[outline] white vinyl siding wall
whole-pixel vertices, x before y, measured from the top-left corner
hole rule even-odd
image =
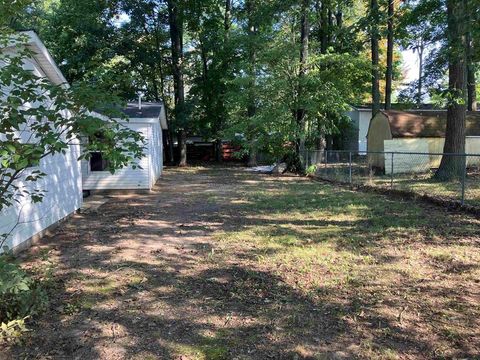
[[[80,143],[72,143],[64,154],[58,154],[42,159],[38,167],[32,168],[32,170],[39,170],[47,175],[34,183],[24,181],[21,179],[14,184],[26,190],[42,189],[45,195],[41,202],[34,204],[28,196],[20,200],[20,202],[0,212],[0,234],[10,234],[5,244],[10,249],[21,248],[33,237],[79,209],[82,204],[82,189],[81,166],[78,160],[80,153]],[[25,61],[25,68],[31,70],[37,77],[45,77],[45,73],[34,59]],[[28,138],[29,132],[26,128],[22,133],[22,138]],[[29,174],[29,169],[25,169],[23,179]],[[40,104],[26,104],[26,106],[37,106]]]
[[[124,124],[131,129],[141,133],[147,141],[147,146],[145,150],[145,155],[139,162],[140,168],[134,169],[130,167],[118,170],[113,175],[108,171],[91,171],[89,162],[82,160],[83,190],[122,190],[145,189],[150,189],[150,164],[149,155],[151,146],[150,141],[152,132],[152,128],[151,124],[145,123],[128,123]]]
[[[80,155],[80,145],[71,145],[65,154],[59,154],[42,159],[39,168],[43,172],[48,175],[34,184],[18,182],[17,185],[33,188],[46,189],[45,195],[42,202],[33,204],[27,196],[22,202],[0,212],[0,235],[12,232],[6,244],[10,248],[15,248],[32,237],[79,209],[82,204],[82,189],[80,164],[77,159]]]
[[[151,186],[153,187],[162,174],[163,162],[163,143],[162,130],[159,122],[152,124],[152,135],[150,141],[150,147],[151,173]]]

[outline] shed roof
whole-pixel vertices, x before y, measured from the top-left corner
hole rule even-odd
[[[419,105],[415,105],[406,103],[392,103],[391,105],[392,109],[399,111],[410,111],[433,110],[442,110],[434,104],[429,104],[423,103]],[[356,104],[351,106],[353,110],[364,111],[372,111],[372,103],[365,103],[363,104]],[[380,102],[380,108],[383,109],[385,108],[385,104]]]
[[[388,120],[393,138],[410,137],[445,137],[447,118],[447,111],[443,110],[405,111],[390,110],[382,112]],[[480,136],[480,112],[467,112],[466,129],[466,136]]]

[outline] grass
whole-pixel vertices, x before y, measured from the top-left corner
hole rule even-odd
[[[402,173],[394,174],[393,179],[393,183],[390,175],[377,175],[369,174],[368,168],[363,165],[354,164],[352,176],[352,181],[356,184],[360,184],[385,188],[392,188],[398,190],[402,190],[452,201],[460,201],[462,194],[462,186],[461,179],[449,181],[439,181],[433,178],[434,171],[429,171],[422,173]],[[476,206],[480,207],[480,180],[479,175],[471,173],[467,175],[465,186],[465,203],[472,206]],[[348,164],[330,164],[328,170],[320,166],[317,173],[323,178],[329,179],[334,181],[349,182],[349,175]]]
[[[478,247],[479,222],[467,217],[446,215],[436,208],[365,193],[340,190],[328,185],[308,182],[276,182],[274,187],[262,184],[232,200],[247,218],[246,224],[234,230],[213,234],[221,245],[225,259],[237,252],[245,253],[257,267],[273,273],[316,304],[335,304],[336,317],[354,325],[356,336],[376,339],[372,346],[360,347],[357,354],[366,358],[395,359],[404,355],[397,338],[401,334],[427,353],[448,357],[456,354],[460,345],[465,346],[464,338],[480,338],[473,319],[480,317],[480,307],[471,299],[462,299],[459,292],[463,288],[478,289],[480,254]],[[372,328],[366,324],[372,321],[386,324]],[[438,321],[456,320],[438,328]],[[309,325],[297,327],[299,337]],[[287,322],[292,326],[298,322],[291,319]],[[414,330],[420,324],[421,331]]]
[[[102,209],[102,216],[81,218],[61,236],[55,246],[62,275],[63,292],[53,299],[62,310],[54,322],[48,317],[31,334],[39,334],[21,352],[23,358],[38,358],[58,347],[58,333],[75,334],[62,340],[67,344],[77,341],[78,326],[95,325],[95,333],[87,332],[80,349],[109,349],[111,358],[122,358],[122,349],[138,358],[167,358],[191,360],[254,359],[282,358],[289,359],[317,359],[350,358],[376,359],[475,358],[480,352],[480,250],[480,223],[478,219],[432,206],[369,193],[357,192],[297,177],[274,177],[251,174],[238,169],[204,168],[168,170],[165,175],[169,191],[146,195],[135,205],[119,201]],[[96,237],[107,226],[123,222],[122,218],[132,219],[132,225],[106,239]],[[102,358],[104,352],[92,352],[90,358]],[[65,352],[67,359],[79,353]],[[70,236],[91,240],[84,243]],[[78,235],[73,232],[84,227]]]

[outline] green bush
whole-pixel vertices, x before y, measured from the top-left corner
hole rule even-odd
[[[23,269],[9,257],[5,255],[0,255],[0,342],[5,341],[9,341],[19,336],[22,332],[26,331],[24,322],[26,318],[30,317],[39,313],[45,309],[48,301],[46,291],[42,288],[40,283],[27,274]]]
[[[315,175],[317,171],[318,170],[317,165],[310,165],[306,170],[306,174],[309,175]]]

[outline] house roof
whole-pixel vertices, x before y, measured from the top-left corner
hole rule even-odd
[[[391,110],[387,111],[380,111],[385,115],[389,122],[392,135],[394,138],[409,137],[445,137],[447,118],[447,111],[443,110],[404,111]],[[466,129],[466,136],[480,136],[480,112],[467,112]]]
[[[37,63],[41,68],[47,77],[56,85],[62,85],[68,86],[68,83],[64,76],[53,59],[53,58],[43,43],[38,36],[34,31],[29,31],[21,33],[27,36],[28,46],[34,53],[34,57]]]
[[[161,115],[163,107],[163,103],[159,103],[143,102],[140,110],[138,103],[131,102],[133,103],[128,103],[126,107],[121,110],[124,114],[131,118],[159,118]]]
[[[26,45],[33,55],[31,60],[34,61],[41,71],[53,84],[58,85],[69,86],[67,81],[58,67],[53,58],[43,43],[34,31],[23,31],[12,35],[8,43],[4,48],[0,49],[2,51],[8,51],[14,49],[17,45],[22,44]]]

